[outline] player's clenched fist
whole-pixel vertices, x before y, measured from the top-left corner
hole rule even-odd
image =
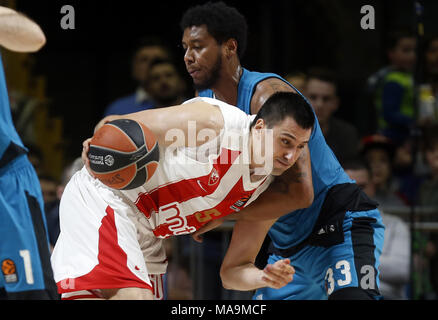
[[[293,276],[296,270],[290,264],[290,259],[284,259],[277,261],[273,264],[269,264],[264,268],[263,273],[262,279],[266,284],[266,286],[271,288],[278,289],[284,286],[293,280]]]

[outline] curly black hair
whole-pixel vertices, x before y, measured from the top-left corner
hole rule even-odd
[[[245,17],[234,7],[227,6],[224,2],[220,1],[221,2],[210,2],[189,8],[184,14],[181,20],[180,26],[183,32],[188,27],[206,25],[209,33],[220,44],[232,38],[237,41],[237,53],[240,59],[242,58],[246,48],[247,42],[247,29],[248,29]]]

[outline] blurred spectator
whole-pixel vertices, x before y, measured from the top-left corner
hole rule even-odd
[[[356,120],[361,136],[366,136],[378,132],[387,136],[400,144],[409,137],[411,128],[415,124],[413,102],[413,71],[416,61],[416,40],[415,35],[411,32],[399,31],[389,33],[387,39],[386,56],[388,60],[388,64],[371,75],[367,80],[363,90],[359,95],[356,107]]]
[[[422,51],[424,54],[422,61],[421,59],[422,66],[421,68],[423,72],[419,88],[418,101],[420,113],[420,123],[422,126],[438,122],[438,44],[438,35],[433,35],[426,38],[423,45]]]
[[[379,135],[364,137],[362,153],[371,170],[371,178],[376,189],[375,198],[380,205],[384,207],[390,207],[395,206],[407,208],[407,201],[400,191],[399,181],[394,178],[392,164],[395,152],[395,147],[391,141],[387,137]]]
[[[40,174],[38,177],[39,179],[43,197],[44,204],[46,212],[52,208],[57,199],[57,194],[56,190],[58,183],[56,179],[49,175],[45,174]]]
[[[388,71],[377,88],[375,100],[377,111],[379,132],[390,138],[398,145],[402,145],[410,136],[411,130],[416,121],[413,100],[413,72],[416,62],[416,38],[411,32],[394,32],[389,35],[387,43],[387,54],[390,65]]]
[[[284,78],[290,83],[299,91],[305,96],[307,96],[306,92],[307,80],[307,76],[305,73],[301,72],[295,72],[287,74]]]
[[[77,158],[64,169],[61,179],[60,183],[56,185],[51,187],[50,207],[46,208],[46,214],[47,226],[49,235],[49,239],[52,249],[55,244],[60,232],[59,221],[59,205],[62,194],[66,185],[74,174],[82,168],[83,163],[81,158]],[[52,193],[52,192],[54,193],[54,198]],[[43,190],[44,195],[44,187]],[[40,179],[41,182],[41,176]]]
[[[423,153],[424,161],[427,166],[429,170],[429,173],[425,180],[420,187],[419,194],[419,204],[423,206],[436,206],[438,209],[438,125],[434,125],[425,129],[423,139]]]
[[[154,103],[154,107],[158,108],[171,106],[180,104],[185,100],[184,93],[186,89],[185,83],[174,64],[170,60],[158,59],[153,59],[149,67],[149,72],[147,77],[145,86],[150,96]]]
[[[411,246],[411,240],[410,231],[407,224],[399,217],[385,213],[382,209],[379,209],[385,226],[384,244],[380,258],[379,274],[380,284],[380,291],[384,298],[388,300],[403,300],[407,299],[407,288],[410,278]],[[344,170],[363,190],[370,198],[375,199],[375,187],[371,177],[370,169],[365,161],[361,160],[352,161],[344,164]]]
[[[339,108],[339,98],[337,92],[337,82],[334,73],[330,70],[318,68],[309,70],[306,90],[307,96],[313,106],[326,141],[338,159],[341,163],[358,155],[359,142],[360,142],[356,128],[352,125],[332,115]]]
[[[428,169],[428,174],[420,187],[418,198],[419,198],[418,205],[436,209],[435,213],[429,217],[429,221],[438,221],[438,125],[433,125],[424,129],[423,152],[424,161]],[[424,257],[421,267],[430,273],[431,289],[426,282],[420,292],[425,292],[430,298],[432,292],[433,298],[437,299],[438,287],[438,254],[437,250],[438,246],[438,234],[436,231],[429,234],[423,232],[422,237],[424,247],[418,248],[423,250],[422,254]]]
[[[425,57],[425,81],[432,84],[433,93],[436,96],[438,92],[438,35],[432,35],[426,39],[425,44],[425,51],[424,49]]]
[[[151,38],[144,38],[146,39],[141,39],[135,49],[132,60],[132,75],[138,86],[136,92],[128,96],[120,98],[110,104],[104,111],[104,116],[112,114],[124,114],[136,112],[147,109],[153,108],[154,104],[147,90],[146,81],[149,71],[149,67],[152,60],[158,58],[169,59],[171,55],[164,42],[159,39]]]

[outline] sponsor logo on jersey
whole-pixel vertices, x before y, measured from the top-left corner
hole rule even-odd
[[[13,283],[18,281],[18,277],[17,273],[16,266],[13,260],[9,259],[6,259],[2,261],[1,265],[1,269],[5,279],[6,284],[7,283]]]
[[[229,207],[233,210],[237,212],[241,210],[251,197],[251,194],[244,196],[237,201],[231,206]]]

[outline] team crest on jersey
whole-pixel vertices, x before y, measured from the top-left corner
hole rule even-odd
[[[18,277],[15,263],[10,259],[6,259],[2,261],[1,266],[2,272],[4,276],[6,284],[7,283],[13,283],[18,281]]]
[[[219,178],[220,178],[218,173],[216,169],[214,167],[210,175],[208,183],[209,186],[215,185],[219,180]]]

